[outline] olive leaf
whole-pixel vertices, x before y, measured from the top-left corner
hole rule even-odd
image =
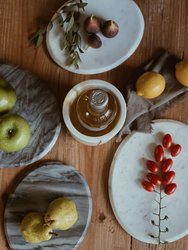
[[[79,61],[81,61],[80,55],[79,55],[78,51],[76,51],[76,55]]]
[[[80,47],[81,43],[81,37],[77,32],[77,40],[78,38],[77,42]]]
[[[71,16],[71,17],[67,25],[66,32],[69,32],[72,28],[74,24],[74,16]]]
[[[71,66],[73,64],[73,60],[72,57],[69,56],[66,61],[67,66]]]
[[[84,53],[84,52],[81,47],[81,44],[82,40],[80,34],[79,35],[80,24],[79,20],[80,16],[80,9],[84,9],[84,8],[87,4],[87,3],[80,0],[75,3],[75,0],[73,0],[68,2],[68,4],[63,6],[57,13],[56,18],[52,21],[48,22],[48,24],[47,24],[43,22],[43,28],[34,33],[30,40],[34,43],[36,48],[37,48],[42,44],[45,33],[50,31],[53,27],[53,21],[57,20],[58,18],[58,23],[62,28],[63,26],[63,38],[61,44],[61,48],[63,51],[64,49],[67,56],[66,64],[69,66],[73,65],[74,67],[78,69],[79,67],[79,63],[81,60],[79,53]]]
[[[71,4],[73,5],[63,6],[62,8],[63,12],[69,12],[73,11],[76,5],[77,4]]]
[[[82,3],[77,3],[78,8],[82,8],[84,11],[84,7],[87,6],[87,3],[80,2]]]
[[[45,28],[43,28],[39,30],[32,35],[29,40],[34,41],[36,38],[37,40],[39,35],[43,35],[45,32]]]
[[[47,29],[46,29],[48,33],[53,27],[53,25],[52,21],[50,21],[47,26]]]
[[[84,52],[79,46],[78,48],[80,53],[84,53]]]
[[[43,35],[41,34],[39,34],[39,35],[36,42],[35,48],[38,48],[42,43],[43,39]]]
[[[61,27],[65,26],[64,25],[65,20],[64,20],[62,15],[60,14],[62,13],[58,13],[59,18],[58,22],[59,21],[60,28]]]
[[[77,33],[80,27],[80,24],[78,23],[74,23],[72,27],[73,32]]]
[[[75,11],[74,14],[75,23],[76,22],[78,22],[80,17],[80,12],[79,11]]]

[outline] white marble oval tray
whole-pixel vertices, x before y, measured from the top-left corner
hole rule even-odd
[[[37,161],[46,155],[51,149],[54,145],[59,135],[61,128],[61,113],[56,100],[54,96],[45,84],[35,76],[29,72],[21,69],[19,67],[3,64],[0,67],[0,76],[4,78],[14,87],[16,91],[17,99],[16,104],[11,113],[16,113],[24,117],[28,121],[31,131],[32,136],[29,145],[19,152],[9,153],[0,150],[0,168],[8,167],[25,166],[32,163]]]
[[[100,32],[99,35],[101,39],[103,44],[99,49],[88,48],[81,56],[81,61],[79,64],[79,70],[72,66],[70,67],[66,65],[67,58],[64,52],[61,48],[62,46],[63,33],[62,28],[60,28],[56,18],[52,30],[48,32],[46,38],[48,51],[53,60],[60,66],[65,69],[71,72],[82,74],[95,74],[107,71],[112,69],[123,63],[126,59],[132,55],[140,43],[143,35],[144,29],[144,20],[141,12],[139,8],[133,0],[118,0],[118,4],[116,0],[103,0],[101,3],[101,0],[90,0],[86,1],[89,4],[85,7],[84,18],[79,22],[83,23],[85,16],[93,14],[106,20],[110,19],[116,21],[119,26],[119,32],[117,36],[111,39],[103,37]],[[84,42],[85,38],[83,29],[81,29],[80,32]],[[52,19],[53,21],[56,17],[56,14]],[[84,47],[86,47],[84,43]]]
[[[85,179],[78,170],[70,166],[66,166],[60,162],[49,162],[44,164],[38,168],[26,174],[26,175],[18,185],[13,193],[9,197],[6,205],[4,218],[5,224],[5,231],[9,245],[12,250],[56,250],[70,250],[77,249],[85,235],[90,222],[92,210],[92,201],[89,187]],[[29,212],[36,211],[45,212],[48,205],[52,200],[63,196],[72,200],[76,203],[76,205],[78,212],[78,219],[75,225],[67,231],[55,231],[59,234],[50,240],[39,244],[30,244],[24,241],[19,230],[20,223],[24,215]]]
[[[155,244],[159,243],[158,239],[153,238],[149,235],[158,236],[158,227],[152,225],[151,221],[154,220],[157,225],[158,223],[158,216],[153,214],[159,211],[158,203],[154,199],[159,200],[159,194],[154,192],[150,193],[144,190],[140,182],[146,178],[147,169],[145,165],[146,159],[154,160],[153,153],[156,144],[160,144],[164,134],[169,133],[173,136],[174,142],[182,145],[182,150],[181,154],[174,158],[172,170],[177,174],[174,181],[177,185],[177,189],[174,194],[167,196],[162,199],[162,207],[165,206],[161,211],[161,219],[163,219],[167,214],[168,218],[167,220],[161,220],[161,231],[168,229],[168,232],[161,232],[160,239],[161,242],[173,242],[188,234],[188,192],[185,191],[188,190],[188,169],[187,165],[188,159],[188,126],[182,123],[172,120],[155,120],[153,126],[153,132],[150,134],[136,132],[125,138],[119,147],[112,162],[109,178],[109,194],[111,203],[115,216],[120,224],[130,235],[139,240],[145,242]],[[170,154],[165,151],[166,157],[170,157]]]

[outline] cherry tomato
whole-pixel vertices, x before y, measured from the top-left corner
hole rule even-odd
[[[163,185],[167,185],[171,183],[175,177],[175,172],[174,171],[170,171],[166,173],[163,178],[162,183]]]
[[[149,173],[147,174],[147,178],[153,185],[157,186],[161,184],[161,180],[159,176],[155,174],[151,173]]]
[[[154,185],[148,181],[143,181],[142,184],[143,188],[147,191],[149,192],[153,192],[154,190]]]
[[[170,195],[174,193],[177,187],[176,183],[171,183],[169,184],[165,187],[164,192],[168,195]]]
[[[161,145],[157,145],[154,152],[154,155],[157,162],[161,162],[164,158],[164,151],[162,146]]]
[[[157,173],[158,172],[158,168],[157,163],[151,160],[147,160],[146,165],[149,170],[153,173]]]
[[[171,150],[171,154],[174,158],[175,157],[181,152],[181,145],[180,144],[176,144],[172,146]]]
[[[171,169],[173,162],[171,158],[167,158],[169,159],[164,160],[161,165],[161,169],[163,173],[166,173]]]
[[[172,143],[172,138],[170,134],[165,134],[165,137],[164,135],[162,143],[164,147],[164,148],[169,149],[171,147]]]

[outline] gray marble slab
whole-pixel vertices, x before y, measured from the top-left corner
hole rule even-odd
[[[0,65],[0,76],[4,78],[15,88],[17,97],[17,101],[15,106],[11,112],[16,113],[24,117],[28,122],[30,126],[32,135],[29,145],[22,150],[18,152],[11,153],[7,153],[0,150],[0,167],[6,167],[25,166],[34,162],[40,159],[49,152],[54,145],[59,135],[61,128],[61,112],[58,106],[56,99],[52,93],[44,83],[34,75],[27,71],[23,70],[18,67],[4,64]]]
[[[68,250],[77,249],[84,237],[90,222],[92,210],[92,201],[89,187],[86,181],[79,171],[72,167],[63,165],[61,162],[47,162],[40,167],[26,174],[13,193],[9,197],[6,205],[4,219],[5,231],[10,248],[14,250]],[[76,203],[76,205],[78,212],[78,219],[75,225],[67,231],[55,231],[59,234],[56,238],[54,235],[51,240],[38,244],[30,244],[24,241],[21,235],[19,227],[20,227],[20,223],[25,214],[35,211],[45,212],[48,205],[52,200],[63,196],[72,200]]]

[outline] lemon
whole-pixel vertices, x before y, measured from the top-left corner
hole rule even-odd
[[[151,99],[159,96],[160,95],[161,95],[165,88],[165,81],[164,77],[160,74],[155,72],[146,72],[139,77],[136,83],[136,92],[138,96],[143,96],[144,98]]]
[[[178,81],[183,85],[188,87],[188,60],[184,60],[176,64],[176,69],[175,74]]]

